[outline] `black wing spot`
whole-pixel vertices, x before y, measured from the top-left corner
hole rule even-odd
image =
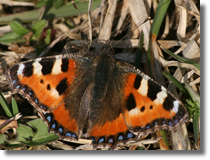
[[[126,104],[128,111],[129,111],[135,108],[136,106],[136,102],[133,94],[130,94],[128,97],[127,102],[126,100]]]
[[[23,70],[23,74],[25,77],[29,77],[33,75],[33,70],[34,68],[33,63],[35,62],[27,62],[25,65],[24,69]]]
[[[150,109],[153,109],[153,106],[151,104]]]
[[[43,59],[39,62],[42,66],[42,71],[43,75],[46,75],[51,73],[54,65],[55,59],[56,58],[52,58],[48,60],[44,59]]]
[[[40,83],[44,83],[44,80],[42,79],[41,78]]]
[[[157,84],[150,80],[148,80],[148,94],[147,95],[152,101],[156,99],[157,98],[157,94],[162,91],[161,88],[161,86]]]
[[[140,87],[142,78],[141,76],[137,75],[135,79],[134,86],[132,86],[136,89],[138,89]]]
[[[173,109],[173,101],[176,99],[174,98],[169,94],[168,95],[165,99],[163,105],[164,109],[168,111],[171,111],[169,110]]]
[[[67,72],[68,71],[68,67],[69,63],[68,59],[62,59],[61,71],[63,72]]]
[[[141,107],[140,111],[143,112],[145,111],[145,106]]]
[[[47,90],[51,90],[51,87],[49,83],[47,86]]]
[[[63,78],[65,79],[62,79],[56,87],[57,92],[58,90],[59,95],[61,95],[66,91],[67,87],[67,78]]]

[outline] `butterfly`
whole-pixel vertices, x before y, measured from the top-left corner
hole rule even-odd
[[[140,136],[159,130],[165,129],[174,130],[183,123],[187,121],[188,117],[187,111],[183,104],[167,90],[141,71],[130,64],[122,61],[116,60],[109,47],[104,47],[99,54],[88,52],[71,53],[67,54],[34,59],[16,64],[9,69],[6,74],[11,90],[15,93],[19,93],[33,105],[41,117],[47,124],[49,128],[49,132],[53,132],[57,134],[62,138],[73,140],[78,140],[84,133],[87,137],[92,139],[92,144],[96,147],[100,145],[108,146],[113,148],[120,144],[123,144],[130,140],[137,140]]]
[[[181,101],[176,98],[164,87],[159,84],[140,70],[128,63],[115,59],[113,49],[106,44],[101,50],[100,54],[82,51],[78,53],[71,53],[34,59],[16,64],[9,69],[6,74],[11,89],[13,93],[19,93],[31,103],[48,126],[50,132],[57,134],[62,138],[76,141],[84,135],[92,140],[92,144],[95,148],[99,146],[108,146],[114,149],[117,145],[124,144],[131,140],[137,141],[139,137],[155,131],[165,129],[174,130],[188,120],[188,113]]]

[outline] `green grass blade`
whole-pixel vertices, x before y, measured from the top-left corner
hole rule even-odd
[[[196,110],[193,115],[193,125],[194,137],[196,145],[198,145],[199,133],[199,120],[200,114],[199,110]]]
[[[13,115],[15,115],[19,113],[19,110],[15,99],[13,97],[12,99],[12,109]]]
[[[35,10],[19,13],[6,16],[4,16],[0,17],[0,25],[7,24],[8,24],[12,21],[14,20],[18,20],[20,22],[30,22],[34,21],[39,20],[41,16],[42,16],[44,11],[45,11],[45,7],[41,7],[41,8]]]
[[[170,5],[171,0],[160,0],[160,3],[159,1],[158,5],[155,15],[153,19],[153,21],[150,32],[150,37],[148,50],[147,57],[147,65],[149,70],[149,74],[150,76],[154,75],[152,73],[153,69],[152,69],[153,64],[153,60],[154,54],[153,47],[156,42],[156,39],[159,33],[160,28],[162,24],[163,20],[168,9],[169,3]]]
[[[200,70],[200,64],[192,61],[188,59],[175,54],[172,52],[166,49],[162,46],[161,47],[162,49],[171,56],[175,58],[176,59],[181,62],[186,63],[193,65],[199,70]]]
[[[140,34],[138,47],[136,51],[135,66],[136,68],[140,69],[141,67],[141,58],[143,46],[143,42],[144,36],[143,32]]]
[[[152,26],[151,27],[151,34],[152,34],[157,37],[158,34],[164,18],[169,5],[171,1],[172,0],[161,0],[158,5],[155,15]]]
[[[170,74],[168,72],[164,71],[162,74],[168,79],[174,83],[186,96],[189,96],[189,94],[185,87],[176,79]]]
[[[156,131],[156,133],[158,137],[162,137],[159,141],[160,148],[163,150],[171,150],[170,146],[169,148],[168,140],[165,130],[161,130],[159,131],[160,130]]]
[[[191,86],[190,88],[190,85],[186,83],[185,82],[185,87],[187,90],[191,98],[196,105],[197,109],[200,109],[200,97],[192,88]]]
[[[13,116],[11,110],[11,109],[7,103],[1,92],[0,93],[0,103],[7,116],[10,118]]]
[[[54,8],[58,9],[65,4],[65,1],[63,0],[54,0],[53,7],[54,5]]]
[[[40,20],[41,15],[43,15],[42,19],[53,19],[63,17],[67,17],[74,16],[78,15],[78,12],[71,3],[70,4],[61,6],[59,9],[57,9],[53,7],[47,8],[42,7],[39,9],[31,11],[14,14],[7,16],[0,17],[0,25],[4,24],[8,24],[13,20],[17,19],[22,22],[28,22]],[[86,2],[78,3],[76,4],[78,8],[82,14],[88,13],[88,1],[84,1]],[[101,1],[102,0],[94,0],[93,3],[92,8],[93,10],[97,8],[100,5]],[[44,9],[45,10],[44,14],[43,13]]]

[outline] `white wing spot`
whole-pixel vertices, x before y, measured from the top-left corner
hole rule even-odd
[[[176,101],[173,101],[173,110],[176,114],[177,113],[179,108],[179,104],[180,104],[178,100],[174,100]]]
[[[20,63],[17,73],[18,76],[21,75],[25,67],[26,66],[22,63],[21,65]]]
[[[168,95],[164,92],[162,91],[158,93],[157,96],[158,101],[162,104],[163,104],[165,99],[167,96]]]
[[[148,80],[144,78],[143,78],[141,82],[141,85],[138,90],[139,93],[144,96],[147,96],[148,90]]]
[[[62,72],[61,69],[62,62],[61,59],[57,59],[60,57],[56,57],[56,60],[53,66],[52,73],[52,74],[56,74],[54,75],[61,73]]]
[[[137,106],[137,108],[130,110],[129,113],[130,117],[131,115],[135,116],[133,115],[139,115],[139,111],[140,112],[138,108]]]
[[[52,97],[58,98],[59,96],[59,94],[56,89],[52,89],[50,93]]]
[[[34,69],[33,72],[35,74],[39,76],[42,76],[42,71],[41,73],[42,67],[42,65],[38,62],[42,59],[38,58],[40,59],[36,59],[36,60],[33,64]]]
[[[161,90],[163,90],[161,92],[157,93],[157,97],[154,101],[154,103],[159,104],[163,104],[165,100],[165,99],[167,96],[167,91],[165,87],[161,86]]]

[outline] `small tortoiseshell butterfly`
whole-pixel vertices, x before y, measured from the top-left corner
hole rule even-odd
[[[184,123],[188,118],[187,111],[183,104],[162,86],[157,83],[138,69],[131,65],[125,62],[115,60],[112,53],[105,47],[100,55],[93,53],[87,53],[83,52],[63,55],[52,56],[44,58],[39,58],[20,63],[12,66],[6,74],[12,91],[19,93],[28,100],[36,109],[44,120],[49,125],[49,130],[58,134],[63,138],[68,138],[72,140],[78,140],[83,133],[92,139],[92,143],[96,145],[108,145],[112,147],[120,143],[124,143],[127,141],[154,131],[157,129],[167,129],[172,130]]]
[[[10,68],[6,74],[10,86],[13,92],[19,93],[25,98],[35,107],[39,114],[48,125],[49,131],[54,132],[62,138],[67,138],[71,140],[78,140],[84,134],[91,138],[94,146],[102,145],[106,146],[115,147],[119,144],[124,143],[130,140],[136,140],[141,136],[158,130],[165,129],[174,130],[188,119],[187,111],[183,104],[162,86],[146,75],[141,71],[128,63],[116,60],[109,48],[104,47],[99,55],[89,52],[71,53],[63,55],[52,56],[43,58],[39,58],[16,64]]]

